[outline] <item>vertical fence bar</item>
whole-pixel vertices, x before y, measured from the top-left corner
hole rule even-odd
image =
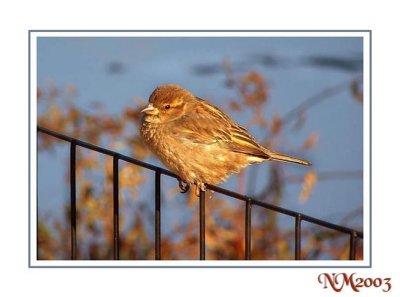
[[[356,232],[352,232],[350,235],[350,239],[349,256],[349,260],[355,260],[356,258],[356,248],[357,238],[357,234]]]
[[[301,260],[301,225],[302,217],[299,213],[296,217],[295,222],[295,260]]]
[[[76,228],[76,145],[75,141],[71,141],[70,150],[70,229],[71,235],[70,233],[71,241],[71,260],[76,260],[77,252]]]
[[[155,260],[161,260],[161,174],[160,170],[156,170],[155,175]]]
[[[251,260],[251,207],[252,207],[251,203],[251,199],[247,199],[246,201],[245,218],[245,259],[247,260]]]
[[[200,245],[200,260],[205,260],[205,191],[201,190],[200,189],[199,204],[199,217]]]
[[[119,169],[118,162],[119,158],[117,153],[113,157],[113,256],[114,260],[119,260]]]

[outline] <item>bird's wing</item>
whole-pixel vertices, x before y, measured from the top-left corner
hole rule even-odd
[[[235,125],[230,127],[231,138],[231,142],[228,143],[228,145],[233,151],[242,153],[255,156],[260,157],[267,160],[270,156],[266,153],[266,149],[259,145],[254,138],[247,131],[247,130],[242,127],[235,124]]]
[[[171,129],[175,137],[177,137],[183,140],[187,140],[191,142],[205,144],[210,144],[218,142],[228,142],[232,140],[227,129],[222,126],[222,122],[220,119],[207,117],[201,114],[194,114],[189,114],[182,117],[178,120],[174,121],[174,125]]]
[[[206,144],[219,143],[229,149],[236,152],[252,155],[263,158],[269,158],[264,148],[260,146],[252,136],[248,133],[246,129],[238,125],[219,109],[207,103],[203,100],[199,99],[199,103],[194,110],[177,120],[173,128],[175,135],[183,140],[187,140],[192,142]]]

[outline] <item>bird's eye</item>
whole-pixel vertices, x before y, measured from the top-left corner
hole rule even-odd
[[[166,105],[163,107],[167,110],[170,109],[170,105]]]

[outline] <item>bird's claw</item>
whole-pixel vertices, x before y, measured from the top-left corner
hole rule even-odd
[[[179,178],[178,179],[180,191],[182,193],[187,193],[190,188],[190,183],[187,182]],[[203,183],[195,183],[196,187],[196,196],[200,197],[200,191],[206,192],[206,185]]]
[[[206,190],[206,185],[203,183],[196,183],[196,194],[199,198],[200,196],[200,191],[201,191],[205,192]]]
[[[179,183],[180,192],[182,193],[186,193],[190,188],[190,184],[186,182],[181,179],[178,179]]]

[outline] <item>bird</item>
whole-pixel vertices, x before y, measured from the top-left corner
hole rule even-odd
[[[200,98],[178,85],[172,84],[158,86],[151,94],[147,106],[140,111],[143,115],[140,128],[140,135],[150,149],[166,167],[180,178],[180,186],[182,181],[188,185],[196,185],[196,193],[206,190],[206,185],[216,185],[224,181],[232,174],[237,173],[249,165],[266,161],[280,161],[294,163],[307,166],[311,165],[310,161],[275,152],[262,146],[246,129],[233,121],[228,115],[212,104]]]

